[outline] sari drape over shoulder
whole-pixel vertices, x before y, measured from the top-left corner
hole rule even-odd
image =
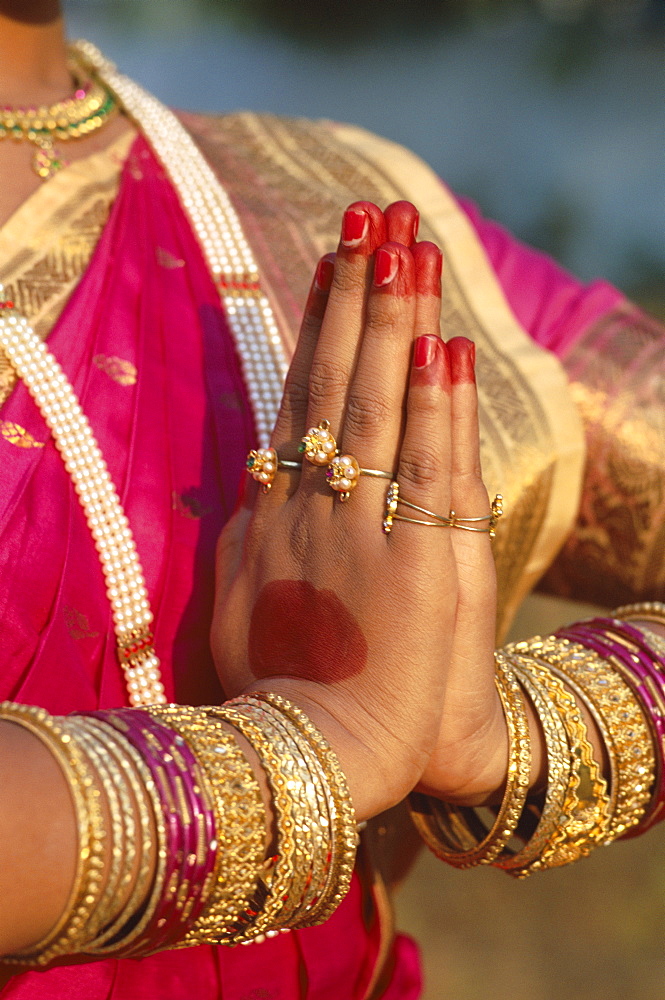
[[[161,659],[167,698],[200,705],[223,700],[207,641],[214,590],[214,548],[219,531],[234,507],[247,451],[256,443],[253,419],[232,336],[199,247],[162,165],[140,135],[132,144],[106,225],[84,271],[68,287],[66,303],[49,335],[49,345],[71,380],[107,461],[136,540],[155,617],[155,645]],[[351,200],[412,198],[422,210],[421,237],[439,241],[446,257],[443,322],[446,335],[466,334],[477,342],[484,471],[490,491],[502,491],[508,512],[496,542],[502,602],[499,627],[502,632],[523,596],[549,566],[574,522],[582,480],[584,445],[582,426],[560,362],[534,342],[515,316],[515,282],[497,277],[483,242],[482,229],[420,161],[403,150],[349,127],[239,115],[216,119],[186,116],[185,122],[229,192],[256,258],[287,349],[292,350],[311,273],[318,256],[335,247],[341,211]],[[0,627],[2,631],[1,697],[40,705],[57,714],[127,703],[98,556],[62,461],[27,390],[20,384],[10,387],[0,411]],[[370,836],[347,899],[327,924],[236,949],[201,948],[161,954],[141,961],[115,960],[16,976],[1,994],[10,999],[199,1000],[359,1000],[371,996],[394,1000],[417,1000],[422,985],[413,943],[393,934],[385,891],[368,858],[388,840]],[[595,323],[608,302],[591,310]],[[576,334],[590,325],[585,313]]]

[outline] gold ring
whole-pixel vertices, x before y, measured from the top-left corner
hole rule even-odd
[[[328,466],[326,476],[329,486],[339,494],[340,501],[347,501],[352,490],[356,488],[360,476],[364,475],[372,477],[393,480],[394,474],[385,471],[361,468],[357,460],[354,456],[348,454],[340,456],[335,456]]]
[[[369,477],[381,478],[389,480],[394,480],[394,473],[378,470],[369,469],[363,468],[359,468],[360,475],[370,476]]]
[[[251,449],[246,460],[246,471],[261,485],[263,493],[269,493],[278,468],[295,469],[301,469],[301,462],[286,460],[280,460],[275,449],[271,448]]]
[[[398,520],[409,523],[427,526],[455,528],[473,532],[489,534],[490,538],[495,537],[497,523],[503,512],[503,498],[501,494],[497,494],[491,504],[491,512],[487,515],[476,517],[462,517],[451,509],[448,516],[440,515],[404,499],[399,494],[399,484],[394,480],[390,485],[386,499],[383,523],[383,529],[386,534],[390,533],[394,521]],[[399,505],[409,508],[425,515],[433,520],[426,520],[410,517],[397,513]],[[479,522],[488,522],[487,527],[480,527]]]
[[[337,443],[330,429],[330,423],[326,420],[321,420],[317,427],[311,427],[301,441],[298,450],[311,463],[317,466],[327,466],[333,457],[337,455]]]
[[[360,472],[359,462],[351,455],[336,456],[336,457],[328,465],[326,476],[328,484],[334,491],[338,492],[340,501],[347,501],[352,490],[356,488]]]

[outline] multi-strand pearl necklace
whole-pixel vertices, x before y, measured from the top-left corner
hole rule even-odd
[[[92,44],[78,41],[73,49],[75,56],[87,64],[115,96],[146,137],[167,172],[195,232],[220,293],[241,363],[253,411],[259,443],[266,446],[279,409],[287,363],[270,303],[260,286],[258,269],[235,212],[223,188],[187,132],[168,109],[132,81],[120,75]],[[0,302],[0,344],[34,399],[50,429],[78,495],[97,548],[112,609],[119,659],[125,675],[131,705],[137,706],[166,701],[151,632],[152,617],[142,570],[131,531],[97,442],[73,390],[56,359],[10,302]]]
[[[131,705],[165,702],[165,695],[159,672],[159,661],[153,650],[150,629],[152,617],[142,572],[131,531],[101,452],[74,392],[59,364],[25,319],[13,307],[13,302],[0,302],[0,345],[35,401],[52,434],[83,508],[100,560],[111,605],[119,658],[124,669]]]
[[[115,95],[129,116],[134,120],[165,168],[201,246],[211,274],[219,290],[241,362],[245,381],[252,406],[259,444],[267,448],[280,404],[287,365],[281,339],[270,303],[260,286],[258,268],[235,211],[226,192],[191,137],[172,112],[133,81],[123,75],[90,42],[78,41],[73,46],[73,51]]]

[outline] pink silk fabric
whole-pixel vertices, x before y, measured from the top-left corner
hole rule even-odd
[[[584,285],[544,254],[518,242],[501,226],[484,218],[473,203],[463,198],[457,202],[465,212],[481,241],[510,306],[521,325],[539,345],[562,357],[584,331],[605,315],[626,302],[624,296],[608,283],[600,280]]]
[[[218,703],[223,699],[209,651],[208,636],[213,597],[215,543],[221,526],[234,508],[247,450],[256,442],[251,414],[234,347],[212,281],[173,189],[143,139],[136,140],[125,167],[119,195],[90,266],[49,338],[49,346],[68,375],[90,420],[133,529],[155,615],[155,644],[161,658],[168,698],[185,703]],[[127,703],[98,556],[71,483],[37,408],[21,384],[0,409],[0,418],[21,425],[43,448],[20,448],[0,436],[0,610],[2,661],[0,697],[43,706],[57,714]],[[357,877],[344,904],[325,925],[240,948],[203,947],[166,953],[138,961],[113,960],[19,975],[3,990],[3,1000],[295,1000],[361,1000],[371,976],[379,944],[378,922]],[[420,974],[413,945],[398,938],[390,1000],[415,1000],[420,991]],[[136,368],[134,384],[113,377],[119,360]]]

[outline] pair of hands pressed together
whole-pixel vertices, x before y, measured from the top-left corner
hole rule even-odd
[[[506,777],[506,726],[494,684],[495,574],[488,534],[396,522],[390,535],[381,531],[388,481],[364,476],[345,504],[327,485],[324,469],[303,461],[302,470],[280,469],[267,496],[249,478],[244,500],[220,537],[212,646],[226,695],[264,689],[281,693],[302,707],[330,742],[347,777],[359,821],[400,801],[414,786],[443,798],[474,805],[496,793]],[[488,496],[481,479],[473,344],[462,337],[445,344],[440,335],[441,255],[435,244],[415,241],[419,213],[410,203],[397,202],[383,212],[371,203],[357,202],[345,212],[338,251],[321,259],[313,282],[272,441],[281,459],[298,460],[298,444],[308,429],[327,419],[342,454],[355,455],[361,467],[396,472],[401,497],[436,513],[478,517],[489,513]]]
[[[495,573],[488,535],[395,521],[390,535],[381,531],[388,481],[364,476],[345,504],[328,487],[324,469],[304,462],[301,469],[280,469],[267,496],[249,476],[243,502],[220,537],[212,644],[218,670],[228,697],[263,688],[282,694],[302,707],[334,748],[348,781],[358,821],[366,819],[400,801],[414,787],[468,805],[484,801],[501,789],[506,773],[506,729],[494,682]],[[397,203],[384,212],[369,203],[356,203],[345,214],[338,254],[325,256],[316,270],[272,443],[282,459],[296,460],[302,435],[327,418],[343,454],[353,454],[362,467],[395,472],[403,498],[444,516],[452,508],[465,517],[486,516],[490,505],[480,474],[477,410],[472,344],[460,337],[445,345],[439,334],[441,254],[432,243],[415,243],[417,212],[411,204]],[[6,801],[18,803],[0,840],[17,848],[12,870],[27,872],[0,932],[3,952],[16,951],[43,936],[66,904],[74,861],[76,836],[68,790],[56,763],[38,740],[10,724],[0,731],[1,759],[27,761],[27,769],[10,767]],[[47,829],[50,857],[32,839]],[[0,966],[0,987],[21,968]],[[90,960],[68,956],[55,965]]]

